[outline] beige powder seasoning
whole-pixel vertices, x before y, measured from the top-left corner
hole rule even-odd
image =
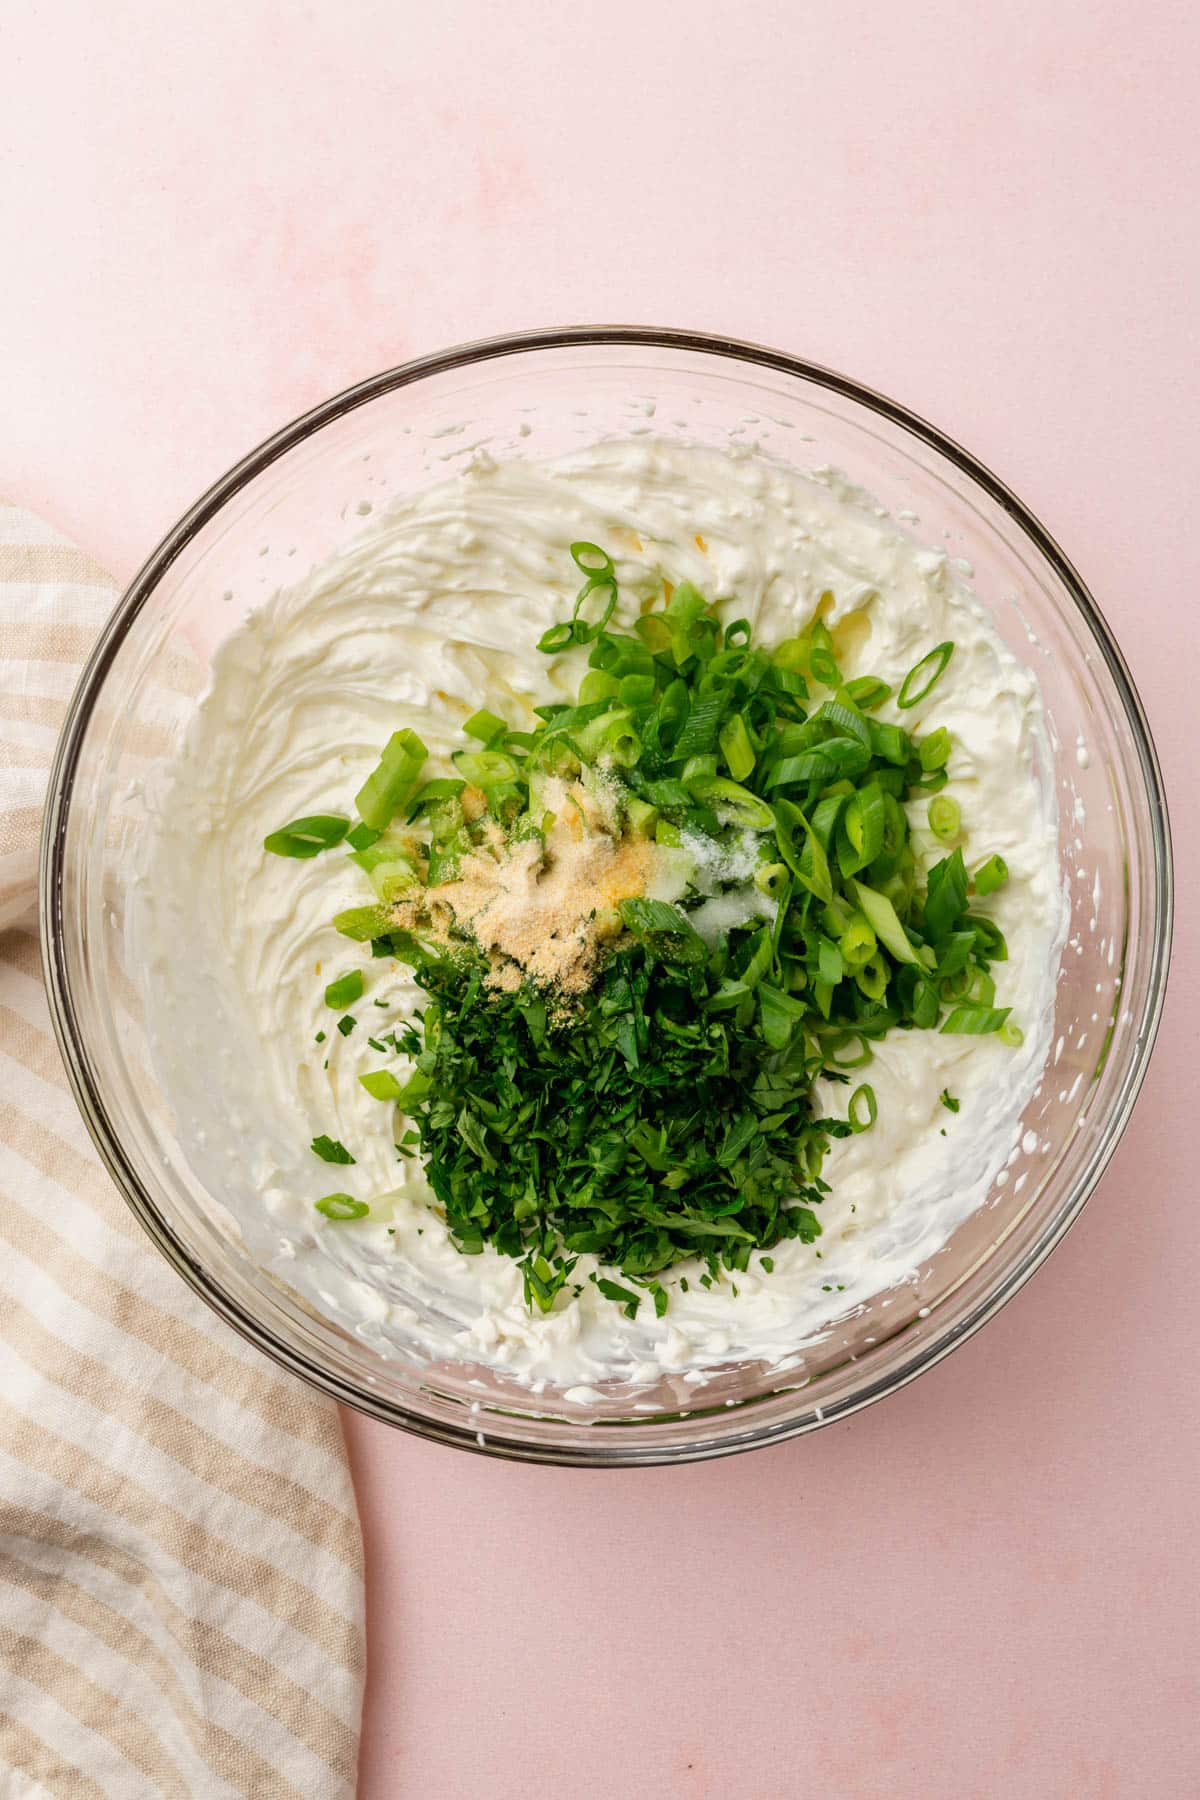
[[[657,847],[645,840],[615,840],[602,806],[578,784],[555,783],[545,796],[554,820],[544,840],[537,837],[506,845],[498,834],[461,862],[458,879],[430,889],[424,900],[439,936],[452,925],[469,931],[492,961],[491,985],[512,991],[526,978],[568,995],[581,992],[590,984],[601,944],[621,930],[617,908],[622,900],[643,895],[653,877]]]

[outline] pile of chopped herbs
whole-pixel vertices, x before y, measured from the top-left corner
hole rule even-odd
[[[705,1285],[786,1239],[816,1240],[828,1140],[872,1127],[877,1099],[865,1080],[851,1090],[844,1119],[814,1117],[811,1092],[818,1076],[847,1084],[871,1063],[874,1043],[896,1029],[1022,1037],[996,999],[991,966],[1008,955],[997,925],[972,905],[1008,880],[1003,859],[992,855],[968,873],[958,805],[943,792],[954,745],[944,727],[919,734],[875,716],[890,701],[901,718],[928,699],[953,655],[953,643],[937,644],[894,688],[877,676],[844,677],[824,623],[768,648],[755,645],[749,621],[728,622],[687,582],[619,630],[613,561],[594,543],[575,543],[570,551],[584,578],[572,616],[543,634],[540,650],[581,661],[577,701],[536,707],[537,729],[517,730],[487,709],[467,720],[454,776],[421,781],[427,750],[412,731],[396,732],[357,798],[359,822],[332,813],[295,821],[265,841],[276,854],[311,857],[345,840],[375,889],[376,903],[337,914],[337,928],[378,955],[409,963],[426,1003],[390,1041],[416,1065],[404,1084],[386,1069],[360,1077],[369,1092],[408,1115],[401,1154],[418,1149],[455,1244],[468,1255],[490,1245],[521,1263],[528,1305],[548,1311],[586,1253],[602,1266],[591,1279],[632,1317],[644,1298],[666,1311],[665,1271],[700,1257]],[[545,835],[553,821],[545,806],[548,777],[603,781],[617,797],[617,828],[676,852],[751,846],[760,914],[706,942],[688,917],[706,896],[689,882],[676,906],[644,898],[621,902],[619,930],[592,986],[565,1011],[529,981],[510,994],[486,984],[488,965],[473,940],[441,945],[396,924],[396,903],[455,877],[460,860],[498,824],[510,841]],[[920,799],[946,854],[923,873],[910,842],[907,806]],[[368,1205],[340,1193],[317,1203],[334,1220],[364,1216]],[[318,1138],[312,1148],[327,1160],[354,1161],[346,1147]],[[343,980],[326,990],[334,1006],[362,991]]]

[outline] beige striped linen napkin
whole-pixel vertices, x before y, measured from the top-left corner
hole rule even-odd
[[[154,1250],[99,1163],[65,1083],[41,985],[34,892],[41,810],[56,735],[83,656],[115,600],[115,587],[80,551],[27,512],[0,503],[0,1800],[256,1796],[345,1797],[354,1791],[364,1660],[361,1541],[337,1408],[280,1374],[206,1309]]]

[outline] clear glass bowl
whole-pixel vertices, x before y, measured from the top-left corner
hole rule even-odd
[[[702,1458],[780,1440],[845,1415],[906,1383],[972,1333],[1022,1285],[1075,1219],[1112,1154],[1142,1082],[1162,1003],[1169,952],[1172,887],[1168,825],[1160,772],[1142,708],[1117,645],[1080,579],[1043,527],[983,466],[907,410],[833,373],[752,345],[659,330],[608,328],[537,332],[463,347],[381,374],[319,407],[256,450],[205,494],[155,551],[118,606],[82,677],[65,726],[51,783],[42,866],[43,942],[51,1007],[73,1089],[101,1155],[148,1233],[191,1286],[251,1342],[315,1386],[381,1419],[446,1443],[534,1461],[614,1466]],[[167,1095],[157,1082],[123,938],[132,839],[146,827],[137,788],[149,762],[177,756],[199,690],[196,672],[251,604],[341,547],[361,526],[360,507],[445,477],[476,444],[499,456],[543,456],[630,432],[715,444],[739,441],[793,465],[836,464],[929,542],[972,564],[976,589],[1017,654],[1037,671],[1051,722],[1060,813],[1060,855],[1070,883],[1072,921],[1057,992],[1056,1044],[1044,1083],[1025,1113],[1025,1143],[1038,1145],[1000,1175],[987,1202],[916,1277],[840,1323],[785,1377],[758,1363],[728,1366],[698,1389],[670,1376],[634,1395],[617,1389],[584,1406],[548,1391],[536,1396],[493,1370],[381,1356],[255,1267],[222,1207],[189,1166]]]

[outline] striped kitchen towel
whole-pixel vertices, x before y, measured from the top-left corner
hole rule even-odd
[[[155,1251],[99,1164],[64,1079],[43,996],[36,936],[36,866],[41,807],[56,735],[83,656],[115,600],[114,585],[80,551],[29,514],[0,503],[0,1492],[0,1799],[182,1796],[320,1799],[353,1795],[364,1663],[361,1541],[337,1408],[284,1377],[207,1310]]]

